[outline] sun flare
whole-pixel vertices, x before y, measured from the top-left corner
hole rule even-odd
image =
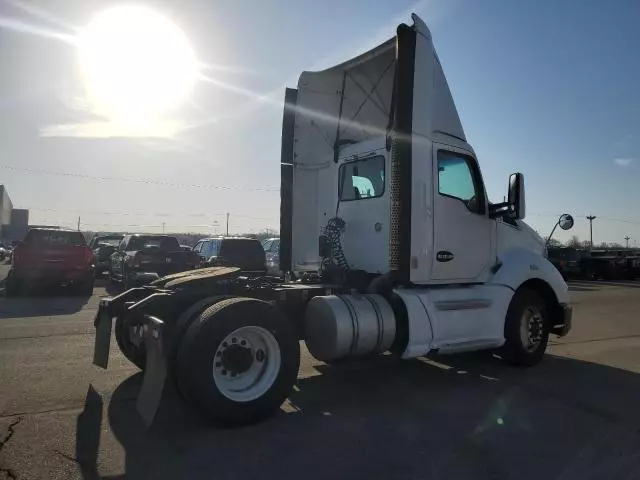
[[[81,76],[90,102],[97,113],[122,124],[137,125],[153,122],[180,106],[189,96],[198,76],[198,63],[192,47],[186,35],[171,21],[150,9],[139,6],[119,6],[104,11],[95,16],[78,35],[78,58]]]

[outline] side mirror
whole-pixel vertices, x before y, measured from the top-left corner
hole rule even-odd
[[[524,219],[526,213],[525,196],[524,175],[521,173],[514,173],[509,176],[508,201],[510,208],[512,218],[519,219]]]
[[[563,230],[568,230],[572,228],[574,224],[574,220],[572,216],[568,214],[564,214],[560,216],[558,223],[559,227]]]

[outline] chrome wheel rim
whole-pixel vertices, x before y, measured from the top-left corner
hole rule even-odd
[[[225,397],[237,402],[249,402],[262,396],[272,387],[279,373],[281,364],[281,352],[277,341],[272,333],[260,326],[245,326],[232,332],[218,345],[213,362],[213,379],[217,388]]]
[[[520,333],[522,345],[529,352],[533,352],[539,347],[542,342],[544,330],[544,319],[541,310],[535,306],[529,306],[524,310],[521,321],[520,328]]]

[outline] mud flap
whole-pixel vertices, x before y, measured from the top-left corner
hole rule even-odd
[[[162,395],[167,374],[166,360],[164,351],[163,338],[163,330],[164,322],[157,318],[150,316],[145,316],[145,322],[142,327],[144,334],[144,338],[146,353],[146,362],[142,386],[137,401],[137,408],[146,426],[151,426],[159,406]]]
[[[94,325],[96,329],[94,348],[93,364],[104,369],[108,367],[112,326],[113,321],[108,308],[109,303],[109,299],[101,299],[97,313],[94,321]]]

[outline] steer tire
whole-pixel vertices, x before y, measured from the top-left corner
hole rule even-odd
[[[275,307],[266,302],[248,298],[231,298],[219,302],[203,311],[193,322],[186,333],[179,348],[177,359],[177,371],[180,378],[179,387],[183,390],[182,394],[202,415],[209,422],[219,426],[234,427],[255,423],[275,414],[291,392],[296,381],[300,362],[300,344],[295,330]],[[258,361],[258,351],[249,357],[253,367],[266,369],[262,378],[268,378],[266,371],[271,365],[277,365],[277,354],[280,360],[279,367],[274,371],[274,380],[257,398],[234,399],[220,389],[213,376],[217,350],[229,335],[243,327],[256,327],[269,333],[276,342],[278,351],[274,350],[262,360]],[[245,374],[239,374],[238,381],[242,381]]]
[[[146,360],[146,351],[143,344],[137,346],[130,341],[129,337],[129,333],[122,317],[117,317],[115,322],[114,333],[116,341],[123,355],[132,363],[142,370],[145,370]]]
[[[515,292],[507,312],[504,332],[505,342],[500,352],[503,359],[510,365],[522,367],[532,367],[541,361],[545,353],[548,342],[550,328],[548,307],[542,297],[534,290],[525,288]],[[537,327],[540,337],[539,342],[531,349],[524,343],[521,333],[521,328],[528,314],[527,310],[538,312],[539,323]]]

